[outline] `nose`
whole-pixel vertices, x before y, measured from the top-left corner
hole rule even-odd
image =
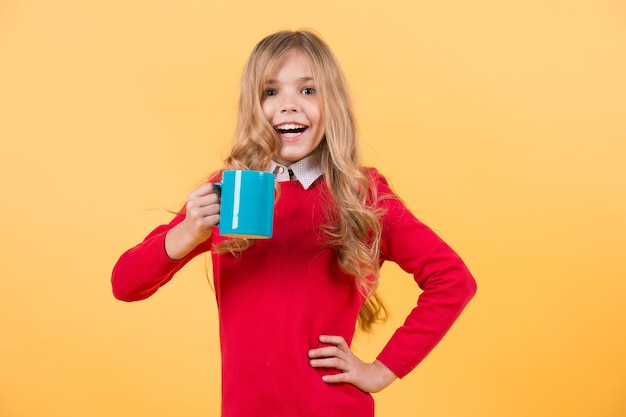
[[[283,113],[297,112],[297,108],[294,104],[290,103],[281,105],[280,112]]]
[[[291,94],[284,94],[283,96],[283,100],[280,106],[280,112],[283,113],[298,112],[299,110],[299,106],[297,102],[297,98],[295,97]]]

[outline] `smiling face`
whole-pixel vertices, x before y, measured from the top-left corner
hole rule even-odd
[[[264,86],[261,107],[266,118],[273,127],[279,140],[279,146],[274,157],[275,162],[285,165],[289,165],[311,154],[322,141],[324,134],[323,118],[320,107],[320,99],[317,93],[312,69],[308,58],[301,50],[293,49],[286,53]]]

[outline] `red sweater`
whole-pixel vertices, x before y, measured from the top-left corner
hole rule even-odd
[[[363,301],[355,287],[354,279],[338,268],[335,250],[323,244],[324,237],[319,226],[324,222],[328,191],[324,181],[318,181],[307,190],[296,181],[280,183],[281,193],[275,208],[274,236],[267,240],[259,240],[239,257],[213,253],[213,274],[219,313],[222,362],[222,417],[319,417],[374,416],[373,397],[348,384],[327,384],[320,379],[324,371],[310,367],[307,351],[319,346],[318,337],[323,334],[343,336],[348,343],[352,341],[357,317]],[[395,262],[412,276],[422,290],[416,306],[377,357],[399,377],[405,376],[436,346],[476,291],[475,281],[457,254],[426,226],[414,217],[398,198],[379,200],[384,208],[381,259]],[[114,295],[121,300],[130,301],[145,299],[154,293],[193,257],[211,249],[211,245],[223,239],[215,228],[211,239],[198,247],[183,260],[171,260],[165,252],[164,241],[167,231],[184,219],[180,214],[169,224],[158,227],[141,243],[123,254],[113,270],[112,282]],[[380,195],[392,193],[384,177],[372,170]]]

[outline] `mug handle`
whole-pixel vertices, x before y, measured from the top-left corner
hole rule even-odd
[[[223,183],[221,182],[216,182],[211,184],[218,189],[216,190],[218,190],[217,194],[220,195],[220,199],[221,198],[221,194]],[[219,227],[219,220],[218,223],[215,224],[215,226]]]

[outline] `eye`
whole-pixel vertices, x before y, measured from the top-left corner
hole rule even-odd
[[[316,93],[316,89],[312,87],[306,87],[300,92],[305,95],[313,95]]]
[[[263,91],[263,97],[268,97],[275,96],[277,93],[277,91],[273,89],[267,89]]]

